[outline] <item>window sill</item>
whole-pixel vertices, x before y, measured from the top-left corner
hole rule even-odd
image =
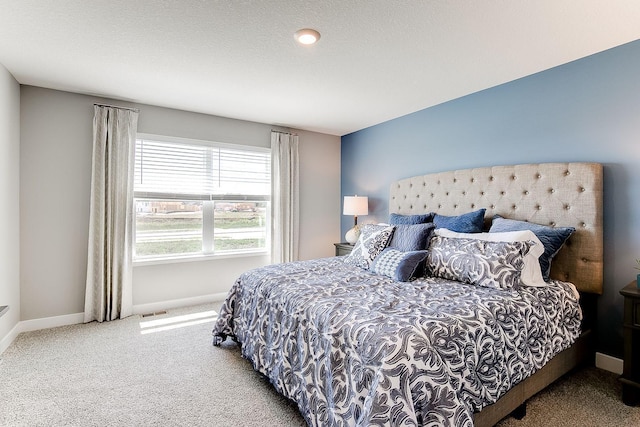
[[[133,267],[154,265],[178,263],[193,262],[209,261],[232,258],[253,257],[259,257],[270,256],[270,252],[266,251],[254,251],[250,252],[238,252],[218,254],[202,255],[202,254],[186,256],[181,256],[162,258],[157,258],[139,259],[133,261]]]

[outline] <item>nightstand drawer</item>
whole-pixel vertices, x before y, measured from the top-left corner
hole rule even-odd
[[[334,243],[335,249],[335,254],[336,256],[349,255],[351,252],[354,246],[348,243],[344,242],[340,243]]]
[[[632,303],[632,319],[631,317],[632,326],[636,327],[640,327],[640,301],[636,300],[635,299]]]
[[[622,398],[623,402],[627,405],[634,406],[640,403],[640,299],[640,289],[636,285],[635,280],[620,290],[620,294],[624,296],[624,323],[623,327],[624,347],[624,356],[623,373],[620,379],[623,387]]]
[[[623,318],[624,326],[633,328],[640,329],[640,288],[636,288],[635,282],[634,281],[619,292],[624,296],[624,314]]]

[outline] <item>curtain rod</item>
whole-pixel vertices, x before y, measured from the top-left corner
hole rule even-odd
[[[93,104],[94,106],[107,107],[116,108],[134,111],[139,113],[139,109],[137,108],[128,107],[118,106],[106,104],[99,103],[95,103]]]
[[[271,129],[271,132],[275,132],[283,134],[286,134],[294,136],[298,136],[298,134],[296,133],[294,133],[282,131]]]

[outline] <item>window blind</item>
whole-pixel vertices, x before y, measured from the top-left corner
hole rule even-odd
[[[195,200],[269,200],[270,194],[271,159],[268,151],[234,148],[209,144],[193,144],[137,139],[135,151],[134,192],[136,198],[153,198]]]

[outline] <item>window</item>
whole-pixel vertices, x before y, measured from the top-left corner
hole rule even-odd
[[[269,149],[207,142],[156,137],[140,137],[136,142],[135,154],[134,195],[135,217],[135,238],[134,259],[139,260],[204,255],[267,251],[269,240],[269,223],[271,180],[271,162]]]

